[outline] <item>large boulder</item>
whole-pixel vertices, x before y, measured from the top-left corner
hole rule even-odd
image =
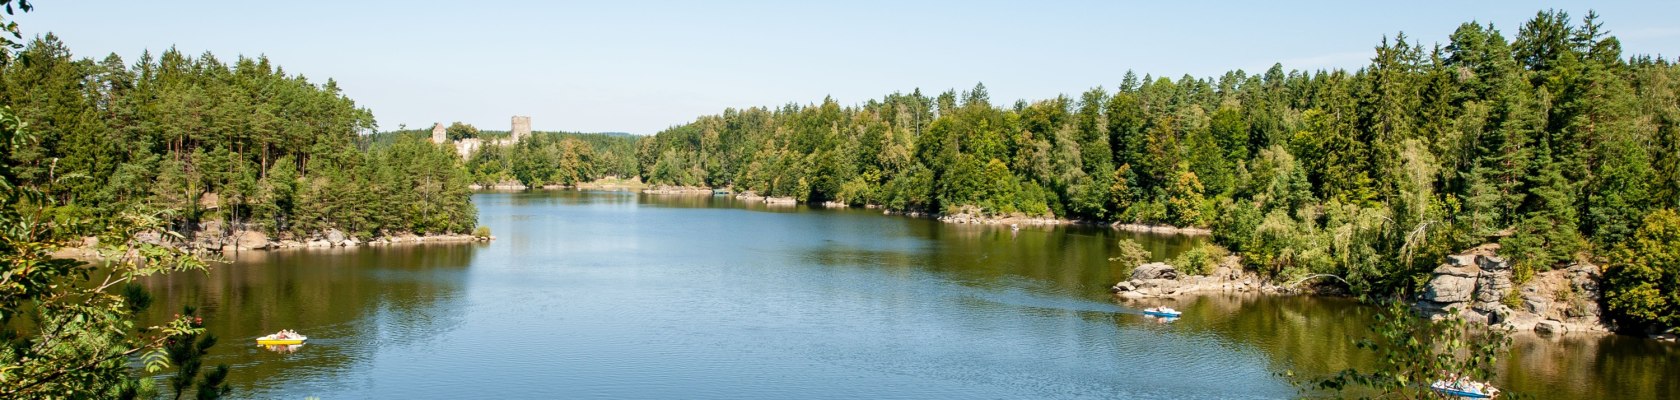
[[[1157,262],[1140,265],[1135,268],[1130,275],[1130,280],[1173,279],[1178,279],[1181,273],[1174,267],[1165,263]]]
[[[1535,325],[1534,330],[1537,332],[1547,334],[1559,334],[1568,332],[1566,326],[1560,321],[1548,319],[1540,321]]]
[[[329,229],[325,235],[325,240],[332,245],[336,246],[345,241],[346,235],[341,231],[337,229]]]
[[[1468,266],[1456,266],[1449,264],[1438,267],[1434,272],[1434,277],[1428,282],[1426,290],[1423,295],[1423,300],[1438,303],[1460,303],[1472,300],[1476,290],[1477,278],[1480,272],[1476,267]]]
[[[265,249],[271,246],[270,238],[264,233],[260,231],[246,230],[241,230],[234,233],[232,240],[229,244],[241,249]]]

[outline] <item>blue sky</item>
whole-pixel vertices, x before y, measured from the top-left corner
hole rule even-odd
[[[80,56],[102,57],[113,51],[132,63],[145,48],[156,51],[173,46],[192,55],[211,50],[224,60],[260,55],[320,83],[334,77],[349,96],[374,112],[381,129],[428,126],[433,122],[465,121],[487,129],[507,129],[510,115],[531,115],[536,130],[653,132],[725,109],[816,102],[828,95],[849,106],[896,91],[966,89],[984,81],[995,104],[1075,94],[1095,86],[1115,87],[1127,69],[1163,76],[1215,76],[1236,68],[1258,73],[1278,61],[1288,69],[1355,68],[1365,65],[1381,37],[1403,31],[1416,42],[1439,43],[1463,21],[1493,22],[1509,39],[1539,9],[1558,8],[1577,18],[1594,8],[1628,54],[1680,55],[1680,2],[1488,1],[1330,2],[1308,1],[1220,2],[911,2],[907,1],[811,2],[326,1],[322,2],[37,0],[35,12],[17,17],[27,35],[55,32]]]

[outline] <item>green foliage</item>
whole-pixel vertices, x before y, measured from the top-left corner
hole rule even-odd
[[[1204,199],[1202,194],[1203,187],[1197,175],[1181,165],[1176,177],[1166,191],[1166,204],[1169,221],[1180,226],[1197,226],[1202,225],[1202,210]]]
[[[472,125],[456,121],[446,127],[445,132],[446,138],[451,141],[474,138],[477,138],[481,135],[479,129]]]
[[[491,235],[491,231],[489,227],[485,226],[479,226],[473,230],[472,235],[478,238],[489,238]]]
[[[11,51],[22,47],[21,43],[14,41],[14,39],[22,39],[22,33],[17,23],[9,20],[14,15],[14,11],[30,12],[33,7],[29,0],[16,0],[17,9],[14,9],[14,0],[0,0],[0,5],[3,5],[5,12],[5,18],[0,18],[0,29],[4,30],[6,34],[0,34],[0,65],[11,63],[14,57]]]
[[[1146,263],[1150,260],[1151,254],[1148,250],[1144,249],[1142,245],[1136,241],[1131,239],[1122,239],[1117,242],[1116,256],[1109,258],[1109,261],[1119,263],[1125,268],[1132,268]]]
[[[225,365],[219,365],[204,374],[202,379],[199,378],[203,357],[209,353],[209,349],[217,343],[215,335],[194,332],[181,335],[165,342],[164,349],[171,363],[177,366],[176,374],[166,379],[175,394],[173,399],[180,399],[189,388],[193,388],[199,399],[217,399],[230,393],[231,389],[225,381],[229,368]],[[195,327],[202,326],[202,319],[196,315],[196,308],[187,305],[176,318],[190,319]]]
[[[1606,299],[1612,314],[1625,328],[1651,328],[1658,330],[1680,326],[1680,215],[1669,209],[1661,209],[1647,215],[1631,241],[1617,248],[1605,273]]]
[[[164,344],[204,334],[201,321],[186,315],[161,325],[144,327],[136,324],[135,316],[151,303],[151,297],[134,282],[141,277],[179,271],[204,271],[204,262],[175,248],[159,245],[158,240],[177,240],[180,236],[166,229],[164,214],[141,205],[114,211],[111,217],[95,221],[85,207],[58,202],[59,194],[21,183],[17,162],[0,162],[0,342],[0,398],[82,398],[133,397],[152,392],[148,383],[135,380],[131,359],[138,358],[149,372],[170,366]],[[29,151],[42,139],[8,108],[0,107],[0,159],[13,161],[20,151]],[[69,245],[81,244],[84,236],[97,236],[97,250],[110,261],[99,267],[74,259],[56,258],[53,254]]]
[[[1194,246],[1179,255],[1169,263],[1184,273],[1190,275],[1206,275],[1212,273],[1224,257],[1229,254],[1228,250],[1213,244],[1203,242]]]
[[[23,51],[23,61],[0,68],[0,102],[14,107],[20,119],[40,128],[41,140],[10,155],[6,161],[15,165],[19,184],[35,186],[101,221],[118,218],[122,211],[141,208],[168,211],[167,224],[190,237],[206,222],[219,221],[225,229],[258,229],[283,238],[297,239],[333,228],[366,236],[383,232],[463,232],[476,225],[459,159],[451,150],[425,144],[423,135],[409,138],[363,136],[374,129],[373,115],[343,95],[334,80],[319,84],[285,72],[262,57],[225,62],[208,53],[193,58],[171,48],[155,57],[149,52],[130,65],[114,55],[99,61],[74,59],[66,45],[50,33],[34,41]]]
[[[1357,347],[1377,354],[1377,366],[1369,371],[1348,369],[1331,376],[1303,379],[1295,382],[1304,395],[1328,395],[1332,397],[1361,396],[1379,392],[1383,398],[1435,398],[1439,396],[1427,387],[1433,382],[1450,378],[1448,374],[1483,382],[1492,381],[1498,356],[1509,345],[1510,339],[1500,330],[1475,331],[1461,319],[1431,321],[1412,314],[1408,306],[1400,302],[1391,302],[1386,311],[1376,317],[1377,323],[1371,326],[1373,337],[1357,340]]]
[[[520,142],[509,145],[483,145],[470,155],[465,165],[474,184],[491,185],[516,181],[526,186],[535,188],[550,185],[574,186],[578,184],[608,177],[626,177],[638,174],[635,157],[637,138],[631,136],[558,132],[537,132]]]

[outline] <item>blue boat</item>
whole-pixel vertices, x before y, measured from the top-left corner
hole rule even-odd
[[[1490,399],[1498,395],[1498,390],[1490,385],[1466,382],[1458,385],[1453,385],[1446,381],[1437,381],[1430,385],[1430,389],[1436,392],[1450,396],[1473,399]]]
[[[1175,318],[1180,317],[1182,313],[1169,307],[1160,307],[1156,308],[1148,308],[1143,310],[1144,315],[1168,318]]]

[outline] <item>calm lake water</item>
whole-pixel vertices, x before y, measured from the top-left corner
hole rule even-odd
[[[1108,262],[1120,237],[1135,237],[1162,259],[1192,243],[1184,237],[1145,236],[1087,227],[1002,227],[954,225],[858,210],[774,208],[722,198],[555,191],[476,194],[481,222],[501,238],[493,243],[245,253],[208,273],[176,274],[146,281],[158,299],[150,318],[165,318],[184,304],[202,305],[208,328],[222,339],[207,362],[231,364],[236,398],[976,398],[1286,398],[1298,395],[1279,372],[1321,374],[1371,361],[1350,339],[1364,335],[1374,309],[1339,298],[1211,296],[1150,303],[1120,303],[1106,291],[1126,269]],[[1626,337],[1541,339],[1517,339],[1498,385],[1545,398],[1680,399],[1680,347]],[[251,344],[255,337],[286,327],[312,337],[293,352],[274,352]],[[1159,303],[1186,310],[1186,318],[1163,325],[1136,311]]]

